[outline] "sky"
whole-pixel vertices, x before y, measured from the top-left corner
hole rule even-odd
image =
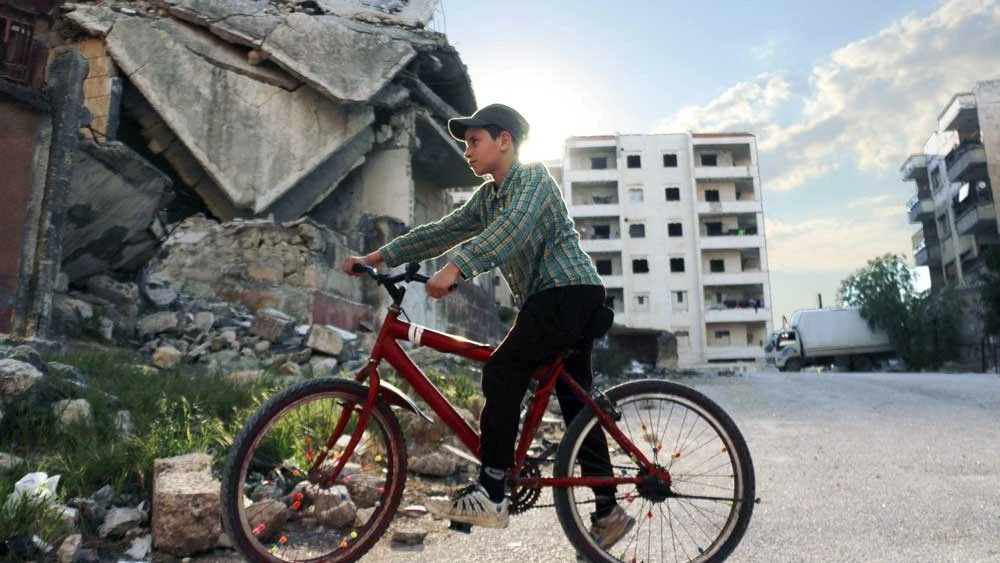
[[[834,305],[839,282],[874,258],[892,251],[912,261],[911,235],[920,228],[907,222],[905,203],[915,194],[915,184],[901,181],[898,170],[908,154],[918,153],[937,125],[937,118],[955,93],[972,91],[977,81],[1000,78],[1000,7],[997,0],[841,0],[837,2],[804,2],[793,0],[678,2],[674,1],[442,0],[433,28],[445,32],[468,68],[480,107],[497,101],[517,108],[532,125],[531,139],[521,148],[522,160],[560,159],[565,138],[576,135],[736,131],[750,131],[757,136],[775,327],[797,309]]]

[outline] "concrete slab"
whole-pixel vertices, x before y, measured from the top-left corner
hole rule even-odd
[[[152,256],[160,242],[149,234],[149,228],[159,210],[165,207],[173,196],[169,178],[128,147],[114,141],[100,146],[91,141],[84,141],[77,153],[73,168],[65,222],[63,229],[63,249],[62,270],[71,282],[119,267],[139,257],[144,261]]]
[[[235,206],[258,213],[274,203],[344,145],[370,126],[374,119],[372,108],[361,104],[341,105],[308,88],[291,91],[221,67],[196,51],[201,43],[175,32],[174,22],[123,17],[117,20],[106,38],[108,50],[124,73],[183,142],[206,172]]]
[[[316,4],[326,11],[339,16],[373,22],[420,28],[424,27],[432,20],[438,5],[438,0],[317,0]]]

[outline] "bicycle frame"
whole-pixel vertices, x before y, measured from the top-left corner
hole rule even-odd
[[[650,474],[669,480],[669,474],[655,466],[634,443],[625,436],[612,419],[577,382],[565,372],[562,356],[552,363],[539,367],[533,375],[539,386],[532,397],[515,453],[515,465],[508,474],[515,486],[534,487],[565,487],[569,486],[600,487],[642,483]],[[520,478],[532,439],[541,421],[556,383],[560,378],[585,405],[597,414],[600,423],[618,444],[646,473],[641,472],[635,477],[612,477]],[[491,346],[416,325],[399,319],[400,308],[394,304],[389,309],[367,363],[356,375],[356,382],[368,381],[369,390],[356,427],[342,455],[336,461],[332,479],[338,476],[360,440],[376,400],[382,392],[402,395],[398,390],[381,382],[378,366],[383,359],[397,370],[413,389],[455,434],[466,448],[478,458],[480,447],[480,436],[426,376],[399,344],[398,340],[407,340],[419,346],[427,346],[440,352],[461,356],[484,364],[494,352]],[[320,467],[345,430],[352,409],[346,409],[327,441],[327,449],[314,460],[313,469]],[[404,395],[403,399],[412,406],[412,401]]]

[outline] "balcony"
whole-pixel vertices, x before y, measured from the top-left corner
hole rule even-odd
[[[617,217],[621,215],[621,209],[618,203],[612,203],[610,204],[589,204],[573,205],[569,207],[570,215],[575,218],[596,217]]]
[[[956,146],[946,157],[946,165],[949,179],[953,182],[967,181],[986,174],[986,154],[983,145],[977,142],[968,142]]]
[[[955,242],[955,236],[949,236],[941,241],[941,261],[945,266],[955,261],[956,255]],[[971,251],[975,246],[975,236],[965,235],[958,238],[958,243],[957,256],[961,256]]]
[[[749,308],[711,308],[706,310],[704,316],[704,322],[709,323],[753,322],[765,322],[771,319],[771,310],[767,308],[762,307],[755,309],[751,307]]]
[[[918,181],[920,180],[927,181],[927,157],[922,154],[915,154],[909,156],[900,169],[901,179],[904,181]]]
[[[939,115],[939,131],[973,131],[979,129],[978,121],[976,100],[974,94],[970,93],[964,93],[960,94],[956,94],[943,112]]]
[[[564,181],[583,182],[612,182],[617,181],[619,174],[617,168],[610,168],[600,169],[564,169]]]
[[[756,270],[745,270],[741,272],[710,273],[708,272],[702,272],[702,286],[727,286],[757,284],[768,284],[768,272]]]
[[[908,217],[910,223],[917,223],[932,218],[934,214],[934,202],[929,199],[922,199],[918,195],[914,195],[907,204]]]
[[[760,248],[764,246],[764,237],[759,235],[733,235],[711,236],[702,235],[699,240],[701,250],[718,250],[731,249]]]
[[[992,202],[981,202],[977,205],[970,206],[959,215],[956,222],[956,230],[963,235],[973,235],[996,234],[997,230],[997,217],[995,208]]]
[[[738,346],[709,346],[705,348],[705,356],[707,361],[741,360],[752,359],[758,360],[764,358],[764,352],[762,347],[753,346],[753,347],[746,346],[742,347]]]
[[[601,278],[603,285],[607,288],[624,288],[624,275],[602,275]]]
[[[939,245],[927,246],[922,240],[919,246],[914,248],[914,259],[917,266],[939,267],[941,264],[941,248]]]
[[[607,238],[605,239],[593,238],[581,239],[580,243],[582,249],[589,254],[595,253],[618,252],[622,252],[622,240],[619,238]]]
[[[711,180],[715,181],[736,180],[750,178],[754,176],[752,167],[747,165],[739,165],[735,166],[696,166],[694,169],[694,176],[696,180]]]
[[[759,200],[730,200],[728,201],[697,201],[697,213],[703,215],[741,214],[742,213],[762,213],[762,202]]]

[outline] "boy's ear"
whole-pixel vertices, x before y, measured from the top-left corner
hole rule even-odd
[[[501,149],[506,150],[510,150],[513,146],[513,141],[512,136],[509,131],[503,130],[500,135],[499,139],[501,143]]]

